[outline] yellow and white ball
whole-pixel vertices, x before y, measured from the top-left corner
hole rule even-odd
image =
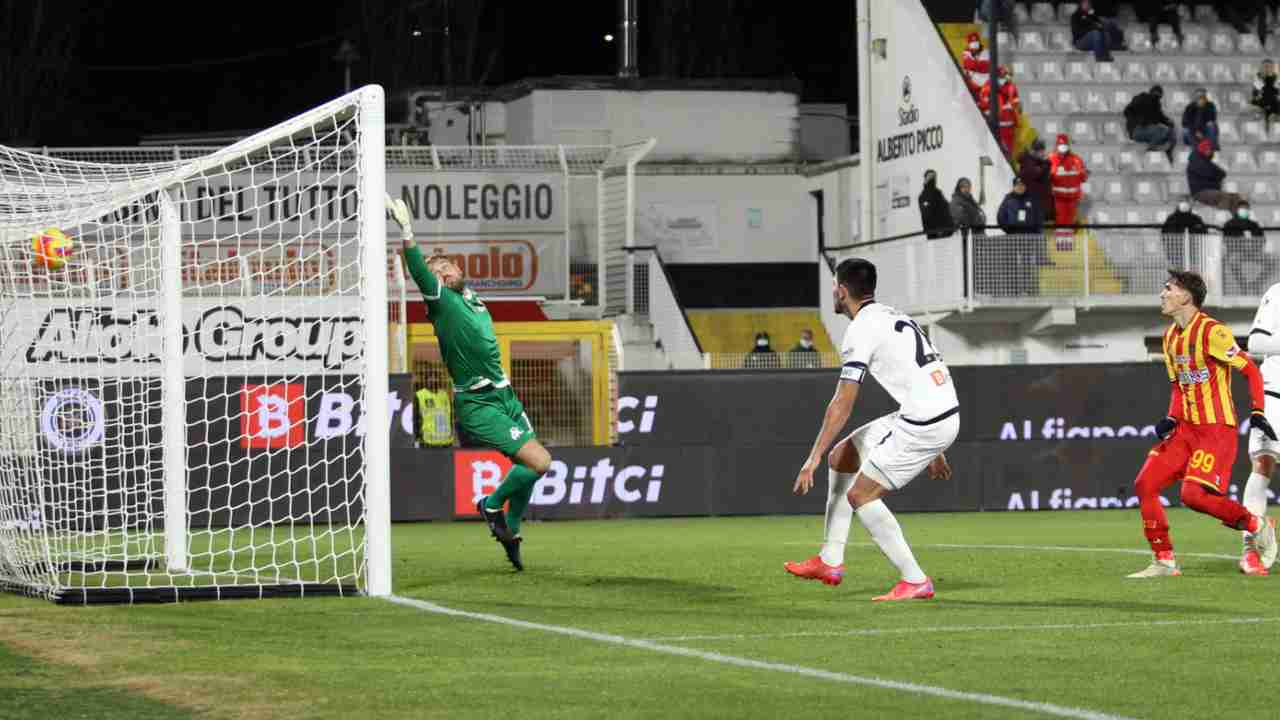
[[[32,244],[37,263],[50,270],[59,270],[64,267],[74,251],[74,240],[58,228],[50,227],[38,233],[32,237]]]

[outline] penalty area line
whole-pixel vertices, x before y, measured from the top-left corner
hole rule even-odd
[[[939,698],[1023,710],[1052,716],[1088,720],[1132,720],[1125,717],[1085,709],[981,693],[966,692],[941,687],[824,670],[802,666],[760,660],[581,629],[527,621],[492,614],[460,610],[417,599],[393,595],[387,598],[389,602],[427,612],[567,636],[602,643],[750,669],[778,672],[847,684],[871,687]]]
[[[1108,553],[1149,556],[1153,553],[1148,549],[1092,547],[1084,546],[1027,545],[1013,544],[969,544],[947,543],[913,543],[912,547],[920,548],[990,550],[1021,550],[1055,552]],[[1238,560],[1240,556],[1217,553],[1179,552],[1177,557],[1186,557],[1215,559]],[[786,541],[781,544],[789,546],[821,546],[821,541]],[[846,545],[860,547],[877,547],[873,542],[851,542]]]

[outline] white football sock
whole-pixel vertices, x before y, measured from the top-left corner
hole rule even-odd
[[[898,521],[881,499],[864,505],[855,510],[859,519],[879,547],[900,572],[903,580],[912,583],[922,583],[927,579],[906,542]]]
[[[828,565],[835,566],[843,564],[846,546],[853,514],[853,509],[846,496],[854,479],[855,473],[841,473],[829,468],[829,486],[824,529],[824,544],[820,552],[821,560]]]
[[[1242,503],[1249,512],[1258,516],[1265,516],[1267,505],[1267,494],[1269,483],[1268,477],[1255,472],[1250,474],[1243,494]],[[1243,533],[1247,546],[1249,532]]]

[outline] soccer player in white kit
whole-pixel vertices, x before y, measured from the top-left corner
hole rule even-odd
[[[1249,334],[1248,354],[1256,359],[1262,359],[1260,366],[1264,381],[1265,401],[1264,415],[1274,428],[1280,420],[1280,282],[1268,288],[1262,299]],[[1249,453],[1252,471],[1246,483],[1242,504],[1254,515],[1265,515],[1269,482],[1277,460],[1280,456],[1280,442],[1269,440],[1259,429],[1251,428],[1249,435]],[[1239,562],[1240,570],[1247,575],[1269,575],[1269,569],[1261,559],[1252,535],[1245,531],[1243,556]]]
[[[958,400],[949,370],[918,325],[903,313],[873,300],[877,282],[875,265],[865,259],[842,260],[836,270],[833,292],[836,311],[851,318],[840,349],[843,365],[835,393],[826,410],[819,435],[792,488],[795,494],[806,494],[814,483],[813,476],[825,453],[847,422],[863,381],[870,373],[900,406],[898,411],[864,424],[834,446],[829,455],[829,489],[825,520],[825,539],[820,554],[802,562],[787,562],[784,567],[790,574],[836,586],[844,575],[844,553],[854,513],[902,577],[887,594],[873,598],[877,601],[932,598],[935,593],[931,579],[922,571],[905,539],[898,521],[881,499],[886,493],[901,489],[927,468],[932,478],[948,479],[952,473],[943,453],[957,438],[960,425]]]

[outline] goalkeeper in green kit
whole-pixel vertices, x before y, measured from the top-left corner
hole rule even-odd
[[[414,239],[410,214],[403,200],[387,198],[388,210],[401,229],[405,267],[423,294],[445,364],[453,384],[457,424],[463,446],[493,448],[513,460],[513,466],[496,490],[475,504],[494,538],[502,545],[511,564],[522,571],[520,523],[537,480],[550,469],[551,456],[538,440],[521,403],[503,372],[500,352],[490,313],[481,299],[465,285],[460,268],[439,254],[425,259]]]

